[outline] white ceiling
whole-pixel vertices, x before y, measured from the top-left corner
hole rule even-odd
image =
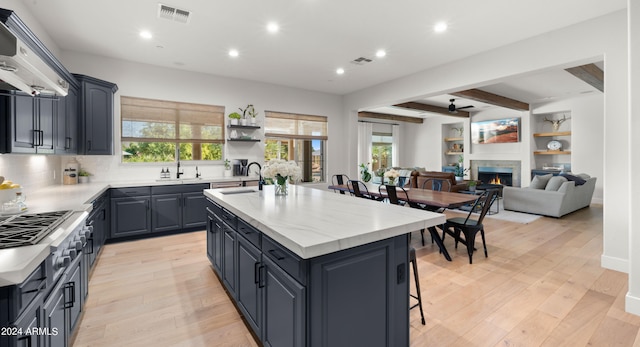
[[[27,6],[62,50],[76,51],[155,65],[275,84],[342,95],[559,28],[625,8],[627,0],[489,0],[423,1],[338,0],[240,0],[232,1],[174,0],[165,4],[192,11],[190,23],[183,24],[157,18],[158,2],[153,0],[24,0]],[[533,100],[549,96],[528,89],[533,83],[543,83],[548,93],[554,94],[551,87],[558,84],[541,82],[532,77],[521,92]],[[506,96],[524,87],[500,84],[486,89]],[[443,20],[448,22],[449,30],[441,34],[433,33],[433,24]],[[269,21],[277,21],[281,29],[275,36],[264,29]],[[145,42],[138,35],[141,29],[151,30],[155,38]],[[360,57],[371,58],[373,62],[360,66],[349,62]],[[237,49],[241,55],[234,59],[226,54],[231,47]],[[387,57],[375,58],[377,49],[386,49]],[[334,72],[340,66],[347,71],[340,77]]]

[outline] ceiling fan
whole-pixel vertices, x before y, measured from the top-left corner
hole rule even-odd
[[[454,103],[455,99],[450,99],[451,104],[448,107],[449,114],[450,113],[457,113],[457,110],[460,110],[468,108],[473,108],[474,106],[472,105],[456,108],[456,106]]]

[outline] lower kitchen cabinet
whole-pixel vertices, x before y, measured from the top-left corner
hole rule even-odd
[[[262,319],[263,287],[264,280],[262,276],[264,273],[264,266],[261,262],[262,258],[261,251],[242,236],[237,235],[237,271],[238,275],[237,288],[237,302],[247,321],[256,334],[261,335],[262,324],[263,318]]]
[[[182,208],[183,200],[181,194],[164,194],[162,195],[153,195],[151,198],[152,220],[152,231],[155,232],[178,230],[182,228]]]
[[[14,323],[15,328],[23,334],[18,336],[11,334],[9,345],[14,345],[18,347],[44,347],[44,339],[42,334],[31,334],[32,331],[39,332],[44,326],[44,321],[42,309],[43,294],[38,294],[36,297],[20,316],[16,320]],[[15,338],[15,342],[10,340]]]
[[[68,338],[66,330],[66,317],[67,315],[65,305],[66,280],[61,280],[54,288],[49,296],[48,300],[44,303],[43,310],[43,314],[46,327],[50,330],[50,334],[46,335],[44,345],[52,347],[57,346],[66,346],[67,344]]]
[[[203,190],[209,188],[209,184],[191,184],[187,185],[179,185],[159,186],[151,188],[152,230],[154,232],[185,230],[193,230],[206,227],[206,199],[203,194]]]
[[[222,283],[244,317],[249,326],[264,346],[409,346],[408,320],[409,316],[408,301],[409,296],[408,265],[408,235],[402,235],[360,246],[308,259],[302,259],[213,201],[209,201],[208,212],[207,254]],[[373,301],[387,305],[370,305]]]
[[[146,234],[151,232],[150,196],[133,196],[131,197],[111,198],[111,237],[114,238],[137,235]]]
[[[223,233],[222,222],[213,210],[215,208],[211,202],[206,208],[207,212],[207,255],[212,265],[218,276],[222,277],[222,245],[223,239],[222,237]]]

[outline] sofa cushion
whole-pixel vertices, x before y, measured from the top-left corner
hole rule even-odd
[[[560,175],[566,178],[570,181],[574,181],[576,186],[582,185],[587,182],[586,181],[586,180],[582,178],[571,174],[565,173],[561,173]]]
[[[567,181],[567,180],[568,179],[563,176],[554,176],[549,179],[549,180],[545,188],[546,191],[558,191],[558,190],[563,183]]]
[[[549,174],[545,175],[536,175],[531,182],[529,187],[533,189],[545,189],[546,186],[548,182],[553,176],[552,174]]]

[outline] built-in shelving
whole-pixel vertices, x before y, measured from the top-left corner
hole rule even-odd
[[[256,125],[229,125],[226,127],[230,128],[241,129],[260,129],[260,126]]]
[[[562,131],[560,132],[554,132],[534,133],[533,136],[535,137],[545,137],[564,136],[571,136],[571,131]]]
[[[539,151],[533,151],[534,155],[570,155],[571,153],[571,151],[558,151],[546,150],[543,150]]]
[[[252,139],[234,138],[230,138],[226,140],[228,141],[245,142],[260,142],[260,139]]]
[[[462,151],[448,151],[444,153],[447,155],[461,155],[465,153]]]
[[[462,141],[464,140],[463,137],[447,137],[443,139],[445,140],[443,141],[448,142]]]

